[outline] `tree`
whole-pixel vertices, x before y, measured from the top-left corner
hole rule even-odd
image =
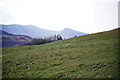
[[[63,40],[62,36],[61,35],[57,35],[57,40]]]

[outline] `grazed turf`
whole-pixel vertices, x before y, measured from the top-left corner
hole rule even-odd
[[[118,59],[119,61],[119,55],[118,57],[120,51],[118,46],[120,45],[118,40],[119,34],[118,36],[118,32],[120,29],[116,29],[114,30],[100,33],[85,35],[86,36],[77,37],[65,40],[59,41],[54,42],[42,45],[22,46],[13,47],[3,48],[3,54],[2,58],[3,64],[3,78],[115,78],[120,77],[118,74],[119,74],[118,70],[119,64]]]

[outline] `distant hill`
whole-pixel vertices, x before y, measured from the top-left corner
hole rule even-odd
[[[60,31],[60,33],[59,34],[65,38],[67,38],[65,39],[69,38],[77,36],[80,36],[88,34],[86,33],[80,32],[67,28],[63,29],[65,30]]]
[[[10,25],[0,25],[2,28],[2,30],[13,34],[22,35],[27,35],[34,38],[45,37],[53,35],[57,33],[57,31],[54,31],[42,29],[37,27],[38,26],[30,25],[23,25],[14,24]]]
[[[2,36],[2,47],[16,46],[26,43],[27,43],[32,40],[32,38],[28,36],[24,35],[14,35],[1,30],[0,29],[0,33],[3,33],[1,34],[0,35],[1,38]]]
[[[79,36],[86,35],[86,33],[80,32],[67,28],[63,29],[65,30],[59,31],[46,30],[44,29],[36,27],[38,26],[30,25],[19,25],[15,24],[9,25],[1,25],[3,24],[0,25],[2,28],[2,30],[13,34],[15,34],[19,35],[17,34],[22,35],[27,35],[33,38],[37,38],[44,37],[52,36],[56,34],[59,34],[63,36],[63,38],[67,39],[68,38],[74,37],[75,36]]]

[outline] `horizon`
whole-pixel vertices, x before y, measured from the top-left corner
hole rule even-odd
[[[56,32],[62,31],[66,29],[70,29],[78,32],[82,32],[74,29],[68,28],[67,27],[61,30],[54,30],[41,28],[35,25],[30,24],[26,25],[16,24],[0,24],[1,25],[9,25],[7,26],[12,25],[17,25],[26,26],[30,26],[28,25],[34,26],[41,29],[53,31],[58,31]],[[117,27],[112,29],[101,31],[92,33],[88,33],[84,32],[82,33],[91,34],[97,33],[101,32],[113,30],[118,28],[120,27]]]
[[[64,29],[65,28],[69,28],[74,30],[91,34],[91,33],[95,33],[105,31],[111,30],[117,28],[118,28],[118,1],[120,0],[105,0],[107,1],[101,0],[60,0],[62,1],[54,0],[50,0],[52,1],[47,0],[43,1],[39,0],[30,0],[32,1],[26,0],[27,1],[21,0],[10,0],[12,1],[6,0],[1,0],[0,3],[0,24],[9,24],[28,25],[34,25],[40,28],[49,30],[60,31]]]

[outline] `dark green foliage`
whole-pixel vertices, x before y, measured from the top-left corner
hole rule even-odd
[[[75,35],[74,37],[76,37]]]
[[[62,37],[63,36],[57,35],[57,40],[63,40]]]
[[[41,38],[37,39],[33,39],[30,43],[33,45],[38,45],[46,43],[45,42],[45,40]]]

